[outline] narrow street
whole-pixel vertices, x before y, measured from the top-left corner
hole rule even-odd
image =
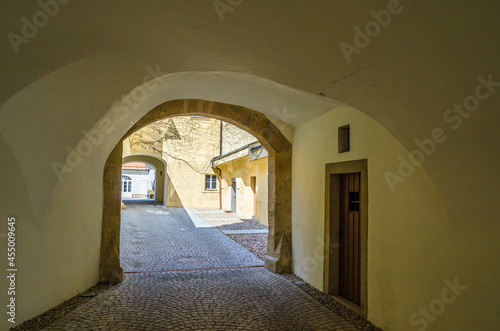
[[[126,208],[122,213],[121,259],[125,272],[125,281],[99,294],[49,326],[44,330],[359,330],[307,294],[286,277],[272,273],[263,268],[263,262],[227,236],[191,211],[183,208],[169,208],[146,201],[126,201]]]
[[[209,269],[264,266],[262,261],[191,211],[180,207],[167,207],[145,200],[127,200],[126,209],[122,211],[121,236],[120,250],[121,262],[125,272],[164,271],[194,269]]]

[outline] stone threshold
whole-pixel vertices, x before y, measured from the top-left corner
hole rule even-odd
[[[228,219],[230,218],[217,219],[205,218],[206,221],[239,221],[244,222],[240,219]]]
[[[197,214],[224,214],[227,212],[221,211],[223,210],[215,211],[203,211],[195,210],[194,212]]]
[[[227,235],[248,234],[268,234],[268,229],[248,229],[246,230],[222,230],[220,231]]]
[[[201,268],[181,269],[163,270],[141,271],[136,271],[124,272],[124,274],[141,274],[162,273],[183,272],[203,271],[224,270],[244,269],[257,268],[264,268],[264,267],[263,263],[262,265],[242,266],[229,267],[211,268]]]

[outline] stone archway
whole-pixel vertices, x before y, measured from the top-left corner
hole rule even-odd
[[[103,181],[104,199],[100,259],[100,282],[110,282],[115,283],[123,281],[123,270],[120,264],[119,257],[121,194],[122,141],[132,133],[153,122],[170,117],[186,115],[200,115],[214,118],[228,122],[245,130],[255,136],[268,151],[269,155],[268,160],[268,211],[269,233],[265,263],[265,267],[269,270],[276,273],[287,273],[291,271],[291,246],[291,161],[292,145],[275,125],[263,114],[243,107],[211,101],[189,99],[168,101],[155,107],[130,128],[126,134],[122,137],[109,156],[104,167]]]
[[[165,161],[159,157],[153,155],[143,154],[130,154],[130,155],[123,157],[123,164],[128,162],[139,161],[148,163],[152,165],[156,168],[156,174],[155,178],[156,182],[155,201],[161,202],[166,206],[167,186],[167,165]]]

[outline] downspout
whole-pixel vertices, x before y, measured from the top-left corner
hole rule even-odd
[[[211,159],[212,168],[217,169],[219,173],[219,202],[220,208],[222,211],[222,172],[220,168],[214,166],[214,161],[215,157]],[[222,155],[222,143],[223,139],[222,135],[223,131],[223,123],[224,122],[220,121],[220,135],[219,154],[218,158],[219,157]]]
[[[222,135],[223,131],[223,123],[224,122],[220,121],[220,142],[219,147],[220,145],[219,152],[220,150],[219,156],[223,155],[222,154],[223,149],[222,146],[223,139]]]
[[[214,163],[214,159],[217,157],[215,157],[211,159],[212,168],[217,169],[219,173],[219,195],[220,209],[222,209],[222,193],[221,189],[222,179],[222,174],[221,169],[215,166]]]

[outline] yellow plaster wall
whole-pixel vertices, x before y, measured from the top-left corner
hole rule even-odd
[[[256,176],[256,199],[257,205],[255,218],[262,224],[267,225],[268,221],[267,215],[268,211],[267,205],[268,199],[268,192],[267,188],[268,182],[268,158],[266,157],[252,161],[248,161],[248,155],[217,166],[222,170],[222,208],[226,210],[231,210],[231,178],[237,178],[237,195],[236,212],[240,215],[246,218],[252,218],[253,210],[253,193],[251,187],[251,177]]]
[[[219,208],[219,195],[218,190],[214,191],[205,191],[205,175],[194,171],[187,165],[185,163],[173,160],[167,157],[168,171],[167,207],[186,207],[209,208]],[[216,174],[211,169],[205,173],[208,174]]]
[[[219,143],[220,121],[209,118],[202,118],[187,116],[172,117],[172,120],[175,126],[181,139],[167,139],[163,144],[164,157],[167,162],[168,168],[168,187],[167,206],[176,207],[184,206],[184,207],[215,208],[219,208],[219,195],[218,191],[205,191],[205,174],[216,174],[211,167],[210,159],[219,154]]]
[[[256,141],[257,140],[254,136],[247,132],[227,122],[223,122],[222,129],[223,140],[222,141],[222,154],[225,154],[231,152],[236,149],[243,146]]]
[[[409,317],[421,307],[427,307],[432,300],[440,297],[445,278],[452,281],[457,276],[463,283],[464,279],[453,264],[444,264],[453,254],[447,232],[451,228],[439,196],[431,180],[422,167],[415,167],[415,172],[403,182],[395,186],[396,190],[392,192],[384,176],[385,171],[397,172],[400,154],[407,159],[409,153],[378,123],[355,109],[347,107],[329,112],[297,128],[293,144],[292,185],[293,256],[295,273],[319,289],[323,289],[323,253],[325,205],[325,164],[368,158],[368,319],[377,325],[388,330],[411,330],[419,328],[409,324]],[[467,290],[453,303],[447,304],[445,314],[428,325],[428,330],[441,330],[444,325],[450,325],[450,319],[466,312]],[[338,137],[337,128],[350,123],[351,135],[351,152],[339,154],[337,142]]]
[[[166,131],[171,130],[176,132],[166,132],[166,139],[160,140],[161,136],[152,131],[151,126],[147,126],[139,130],[127,139],[124,147],[125,153],[129,150],[133,153],[151,153],[163,158],[167,163],[167,197],[166,206],[171,207],[180,207],[219,208],[219,191],[205,191],[205,174],[215,174],[211,166],[210,160],[219,154],[219,141],[220,121],[210,118],[186,116],[179,116],[164,120],[163,126]],[[155,145],[155,151],[140,144],[131,145],[130,141],[137,141],[141,139],[158,141]],[[142,138],[138,138],[138,134],[142,134]]]

